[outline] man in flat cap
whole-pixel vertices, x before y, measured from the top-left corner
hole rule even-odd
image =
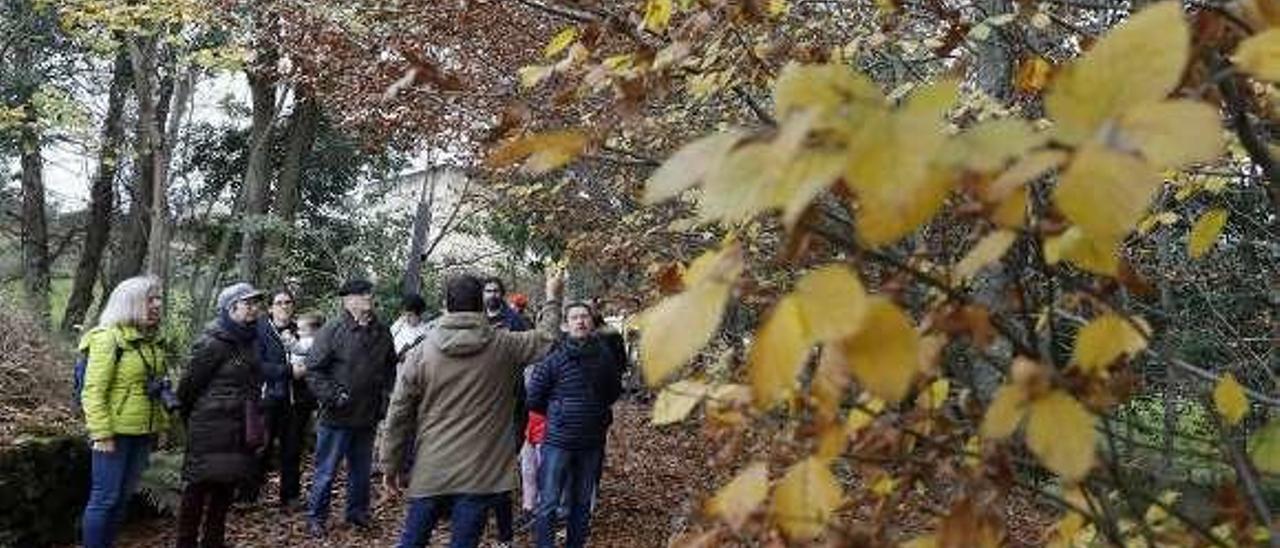
[[[344,283],[339,290],[343,312],[324,326],[316,335],[306,362],[308,383],[319,404],[314,476],[309,501],[308,532],[314,537],[325,536],[332,486],[340,462],[346,460],[348,481],[345,520],[361,530],[369,527],[370,482],[376,426],[384,415],[395,377],[396,355],[391,331],[373,314],[373,286],[368,280],[356,279]]]

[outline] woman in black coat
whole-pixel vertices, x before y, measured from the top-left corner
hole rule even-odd
[[[198,545],[207,548],[220,548],[224,546],[226,516],[237,484],[250,477],[256,465],[255,452],[261,443],[261,418],[258,410],[261,382],[255,345],[255,322],[260,311],[262,293],[244,282],[224,288],[218,298],[219,317],[202,334],[193,348],[190,362],[179,385],[178,394],[186,424],[187,442],[183,468],[183,479],[186,485],[181,502],[177,543],[178,548],[195,548],[203,521],[203,537]]]

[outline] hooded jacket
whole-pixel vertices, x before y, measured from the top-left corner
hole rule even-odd
[[[491,327],[483,313],[448,313],[435,322],[425,341],[407,355],[397,378],[387,417],[386,431],[380,453],[384,470],[399,470],[412,434],[416,434],[415,464],[410,475],[409,495],[415,497],[449,494],[490,494],[514,490],[519,484],[515,465],[518,431],[513,421],[516,383],[521,382],[520,367],[544,355],[556,338],[561,316],[558,302],[550,301],[544,305],[537,331],[513,332]]]
[[[87,353],[88,359],[81,401],[90,438],[96,440],[110,438],[116,435],[143,435],[159,433],[168,427],[168,417],[163,407],[148,396],[146,389],[146,378],[168,376],[164,350],[157,337],[145,335],[133,326],[119,325],[93,329],[83,337],[79,345],[80,351]]]

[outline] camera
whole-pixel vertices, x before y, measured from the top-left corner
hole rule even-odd
[[[165,411],[172,413],[180,408],[181,404],[171,385],[171,381],[167,378],[163,377],[153,378],[147,380],[146,391],[149,398],[161,404]]]

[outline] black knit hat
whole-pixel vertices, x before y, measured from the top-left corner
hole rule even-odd
[[[373,284],[367,280],[361,279],[352,279],[344,283],[340,288],[338,292],[338,296],[359,295],[373,294]]]

